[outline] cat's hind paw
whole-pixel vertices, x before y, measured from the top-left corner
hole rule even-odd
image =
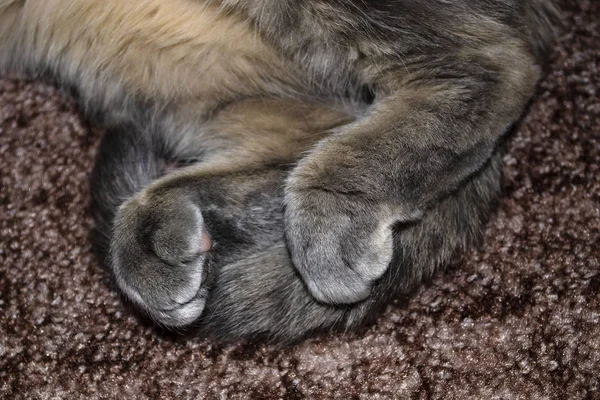
[[[207,274],[205,267],[206,256],[212,245],[199,206],[193,202],[190,196],[180,190],[173,190],[157,194],[142,192],[127,202],[120,208],[116,218],[110,252],[111,264],[117,283],[126,296],[159,324],[172,327],[185,326],[195,321],[202,314],[208,290],[204,286]]]
[[[286,237],[294,265],[302,277],[309,291],[317,301],[329,304],[350,304],[364,300],[370,295],[373,284],[387,271],[394,253],[393,224],[397,221],[390,213],[377,210],[368,203],[363,203],[346,195],[315,189],[300,191],[289,190],[286,200]]]

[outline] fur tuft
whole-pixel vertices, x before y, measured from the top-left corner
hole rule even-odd
[[[561,18],[559,8],[554,0],[527,0],[526,5],[525,17],[526,19],[525,24],[529,29],[531,47],[532,51],[536,58],[542,62],[546,61],[551,55],[556,40],[557,32],[557,27],[560,26]]]

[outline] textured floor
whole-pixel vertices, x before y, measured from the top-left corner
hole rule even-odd
[[[530,399],[600,399],[600,1],[567,1],[567,27],[548,75],[540,85],[536,100],[510,141],[504,198],[481,247],[464,255],[446,274],[440,274],[407,301],[391,305],[373,326],[358,334],[326,336],[284,350],[260,345],[217,345],[200,340],[166,336],[132,318],[108,285],[106,275],[90,254],[87,177],[101,132],[83,124],[71,99],[42,83],[0,79],[0,398],[258,398],[301,398]]]

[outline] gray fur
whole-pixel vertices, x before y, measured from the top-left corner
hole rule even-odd
[[[239,59],[240,69],[225,59],[221,81],[228,84],[212,92],[186,93],[152,88],[144,74],[160,64],[148,64],[138,81],[128,81],[127,69],[111,68],[83,61],[69,64],[67,44],[54,57],[36,36],[36,47],[9,30],[0,31],[0,68],[55,77],[59,84],[76,88],[88,115],[98,116],[111,128],[102,143],[92,181],[99,244],[124,296],[159,324],[171,327],[192,326],[223,341],[256,336],[289,343],[315,330],[356,328],[392,297],[409,291],[478,237],[498,195],[501,172],[500,138],[522,113],[540,74],[539,62],[550,50],[556,11],[551,0],[364,1],[320,0],[222,0],[206,4],[219,6],[216,16],[251,24],[257,43],[266,48]],[[4,0],[0,2],[0,21],[11,27],[24,1]],[[165,165],[174,161],[188,166],[165,175]],[[126,36],[123,55],[136,41]],[[27,50],[17,56],[12,54],[21,44]],[[207,234],[213,246],[205,249]],[[149,11],[148,19],[161,14]]]

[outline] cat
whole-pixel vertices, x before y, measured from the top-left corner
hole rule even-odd
[[[0,0],[0,71],[50,79],[59,86],[76,92],[84,114],[107,127],[90,181],[98,244],[120,290],[129,301],[159,325],[173,328],[190,327],[223,342],[251,337],[290,343],[319,330],[353,329],[371,318],[390,299],[410,290],[478,238],[500,194],[502,155],[500,139],[522,113],[534,91],[545,58],[550,54],[559,14],[552,0],[175,0],[59,0]]]

